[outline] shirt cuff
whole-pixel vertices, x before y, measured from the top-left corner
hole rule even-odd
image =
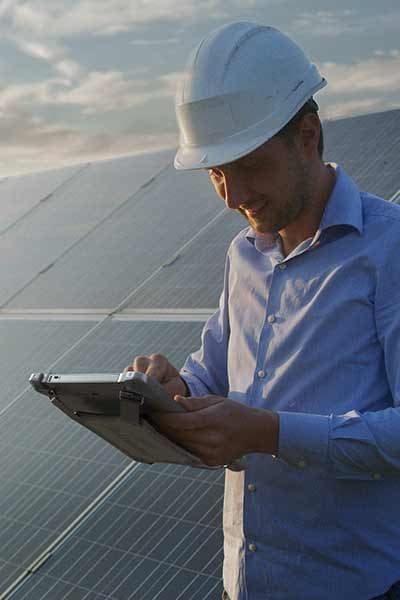
[[[328,453],[329,449],[329,442],[331,417],[328,415],[317,415],[313,414],[278,411],[279,419],[279,452],[278,457],[284,461],[300,469],[313,468],[321,469],[327,471],[330,462]]]
[[[200,397],[205,396],[210,394],[209,390],[198,378],[191,375],[187,372],[181,370],[180,376],[186,384],[190,392],[190,395],[194,397]]]

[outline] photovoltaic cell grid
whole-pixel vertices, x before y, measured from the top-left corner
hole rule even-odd
[[[28,580],[13,597],[35,599],[48,598],[85,598],[85,600],[108,597],[113,598],[125,597],[130,593],[132,598],[141,598],[134,593],[143,594],[143,598],[153,598],[155,590],[163,600],[174,600],[178,597],[189,600],[207,597],[212,598],[220,596],[220,558],[214,561],[216,568],[216,575],[205,571],[204,563],[205,555],[199,554],[198,558],[201,564],[198,570],[191,571],[187,564],[179,563],[179,571],[174,571],[178,566],[174,563],[166,563],[169,569],[165,568],[165,552],[172,552],[169,545],[164,546],[163,557],[157,565],[157,554],[163,546],[163,542],[158,543],[150,536],[144,540],[146,544],[146,550],[131,552],[132,548],[123,550],[124,554],[119,556],[122,567],[120,572],[115,565],[114,552],[121,549],[113,546],[115,540],[110,536],[110,543],[101,538],[101,534],[95,526],[99,522],[108,524],[108,531],[113,531],[114,515],[118,521],[118,514],[123,523],[126,518],[125,510],[141,510],[136,506],[130,505],[126,506],[118,500],[120,491],[118,489],[113,496],[74,534],[50,561],[46,562],[40,571]],[[399,188],[397,157],[390,156],[390,148],[398,147],[400,125],[399,120],[400,111],[395,111],[387,114],[383,118],[378,115],[370,115],[364,119],[370,119],[364,129],[365,121],[354,119],[346,120],[347,122],[328,123],[326,127],[327,147],[327,158],[335,160],[344,166],[349,173],[355,177],[362,187],[388,198],[392,196]],[[179,262],[181,257],[182,273],[186,272],[190,267],[189,253],[201,239],[201,235],[193,243],[184,247],[184,251],[173,262],[169,256],[165,261],[166,268],[179,267]],[[168,199],[171,190],[170,185],[165,185],[169,175],[167,169],[145,189],[146,193],[157,194],[158,201],[162,197],[159,192],[168,190]],[[154,467],[140,466],[145,472],[154,475],[145,488],[150,493],[153,480],[161,473],[173,475],[167,470],[172,467]],[[183,187],[187,190],[188,198],[197,196],[197,185],[191,185],[191,181],[196,183],[196,178],[191,180],[193,174],[188,174],[187,183]],[[143,298],[144,300],[153,294],[157,299],[156,285],[157,277],[165,275],[163,267],[148,283],[155,284]],[[197,588],[192,581],[200,581],[195,577],[202,577],[203,584],[202,593],[196,596],[191,591]],[[216,477],[215,483],[207,485],[209,489],[217,489],[221,484],[216,473],[204,472],[208,477]],[[169,298],[173,296],[174,280],[179,281],[179,272],[171,273]],[[77,295],[76,278],[69,278],[68,283],[74,299]],[[83,556],[83,567],[78,564],[72,565],[70,558],[76,562],[76,555],[79,551],[86,552]],[[181,479],[185,477],[184,473],[175,472],[175,477],[179,483],[171,484],[172,491],[182,484]],[[136,466],[129,479],[123,484],[128,486],[136,482]],[[374,186],[368,186],[368,176],[376,169],[374,180]],[[95,565],[106,565],[110,560],[114,570],[104,568],[102,573],[101,567]],[[163,507],[161,523],[167,518],[167,507]],[[189,587],[185,587],[185,576],[191,572]],[[135,523],[146,522],[147,512],[142,517],[137,519]],[[205,236],[211,234],[212,225],[201,234]],[[191,338],[196,347],[198,339],[198,332]],[[212,241],[212,235],[205,247],[205,256],[207,256],[208,246]],[[140,289],[132,296],[133,305],[137,294],[142,293]],[[189,214],[193,205],[189,204],[186,218],[190,218]],[[48,295],[51,286],[48,286],[42,298]],[[149,576],[143,576],[147,563]],[[359,152],[354,152],[354,143],[360,148]],[[219,540],[217,552],[217,557],[221,546],[221,540]],[[83,286],[85,280],[84,273],[80,278]],[[92,568],[89,575],[86,568],[85,564]],[[108,577],[102,577],[102,584],[99,580],[99,573]],[[136,560],[131,562],[131,554],[135,554]],[[170,228],[169,234],[177,233],[174,229]],[[131,286],[130,291],[136,289],[141,286]],[[206,506],[213,504],[208,501],[205,495]],[[206,295],[199,294],[205,303]],[[120,323],[121,327],[126,328],[127,323]],[[106,358],[110,348],[104,350]],[[376,162],[371,166],[371,156]],[[104,306],[104,304],[98,304],[96,299],[95,306]],[[76,365],[82,365],[76,357]],[[76,305],[82,306],[81,298]],[[108,588],[103,586],[110,580]],[[181,200],[187,201],[186,197],[181,196]],[[125,248],[130,250],[124,239]],[[141,345],[140,352],[146,353]],[[157,182],[164,184],[157,188]],[[113,348],[114,352],[118,347],[118,343]],[[211,197],[207,189],[207,198]],[[127,583],[124,589],[122,581]],[[165,588],[164,582],[170,582]],[[171,186],[175,185],[172,177]],[[382,155],[386,158],[380,162]],[[181,203],[181,211],[185,204]],[[194,254],[192,260],[197,261]],[[222,487],[218,493],[222,495]],[[46,273],[51,274],[52,268]],[[36,306],[43,307],[39,302]],[[120,594],[123,589],[125,596]],[[216,539],[220,533],[215,533]],[[175,177],[182,177],[181,173]],[[218,295],[220,286],[218,281]],[[40,292],[37,297],[40,301]],[[60,305],[55,302],[56,308]],[[219,511],[221,505],[219,498]],[[382,132],[387,132],[379,137]],[[146,581],[151,587],[146,586]],[[154,202],[153,207],[158,206]],[[167,348],[167,354],[171,355]],[[175,531],[181,531],[178,527]],[[130,540],[134,544],[136,540]],[[156,344],[160,341],[155,339]],[[98,241],[93,237],[94,242]]]
[[[56,189],[60,189],[70,181],[80,172],[89,166],[87,165],[79,165],[40,173],[5,178],[0,181],[0,195],[1,217],[0,235],[19,220],[28,214],[42,202],[45,202]]]
[[[351,177],[355,179],[360,186],[362,190],[379,195],[389,200],[400,187],[399,177],[400,167],[400,110],[390,111],[333,121],[324,123],[326,146],[325,159],[337,162],[343,166]]]
[[[13,565],[7,562],[0,560],[0,581],[2,582],[2,586],[4,590],[13,582],[23,574],[23,569],[19,567]]]
[[[0,395],[0,414],[15,398],[20,393],[28,386],[29,373],[38,371],[52,364],[56,357],[61,356],[62,352],[74,344],[93,327],[93,323],[76,322],[72,323],[63,322],[23,321],[0,320],[0,338],[2,342],[0,350],[0,378],[1,382]]]
[[[103,443],[91,433],[80,435],[79,429],[50,407],[46,398],[33,393],[27,383],[30,372],[45,370],[53,363],[56,356],[60,357],[67,348],[72,346],[93,327],[93,323],[22,322],[0,321],[0,331],[3,342],[0,372],[2,380],[1,401],[3,408],[0,418],[0,558],[2,571],[13,569],[19,572],[30,564],[50,542],[59,533],[109,484],[128,462],[118,451]],[[0,577],[0,594],[8,587],[10,577]]]
[[[71,593],[71,598],[86,598],[85,594],[96,593],[99,597],[117,600],[165,600],[213,600],[221,595],[222,534],[221,529],[221,498],[223,491],[223,471],[203,471],[171,465],[147,467],[138,464],[131,476],[66,542],[59,552],[44,564],[39,573],[30,578],[13,597],[21,600],[27,598],[65,598],[62,594]]]
[[[215,198],[204,173],[194,173],[178,175],[169,167],[115,212],[52,264],[47,270],[39,274],[11,301],[7,302],[7,308],[114,308],[133,290],[166,262],[170,261],[178,250],[187,243],[223,209],[223,204]],[[46,257],[49,250],[45,237],[45,228],[52,228],[55,222],[59,223],[59,215],[46,213],[48,221],[46,225],[42,222],[35,235],[43,240],[42,254]],[[66,235],[60,224],[62,237]],[[81,196],[81,204],[86,200]]]
[[[0,279],[2,283],[0,291],[0,304],[4,307],[12,297],[32,282],[39,280],[39,287],[43,275],[51,269],[53,264],[73,250],[77,244],[94,232],[116,212],[127,204],[134,207],[136,194],[163,167],[169,163],[167,155],[163,154],[147,157],[134,157],[92,165],[81,171],[61,187],[55,190],[48,200],[39,203],[26,217],[19,220],[0,236],[0,255],[8,259],[0,262]],[[62,291],[67,289],[67,280],[53,282],[61,294],[60,305],[64,306],[62,299]],[[86,258],[84,252],[79,254],[79,262],[85,264]],[[116,232],[109,232],[114,235],[115,243],[122,243]],[[46,297],[44,289],[41,298],[43,303]],[[29,195],[29,187],[24,192]]]
[[[131,462],[124,455],[87,430],[76,425],[53,407],[45,397],[29,390],[24,393],[4,412],[0,421],[0,523],[0,559],[8,569],[27,568],[56,538],[107,486]],[[200,323],[121,323],[108,320],[92,331],[73,352],[62,360],[62,369],[52,368],[53,372],[59,370],[66,372],[117,372],[132,361],[133,356],[141,352],[150,353],[156,348],[168,354],[179,367],[188,353],[196,347],[201,329]],[[54,351],[56,338],[61,349],[65,340],[64,333],[68,327],[75,331],[75,336],[69,335],[72,343],[95,324],[80,323],[45,323],[46,333],[52,337]],[[41,322],[26,323],[6,321],[0,324],[9,328],[25,326],[26,338],[31,341],[40,329]],[[46,370],[48,363],[40,363],[40,348],[37,344],[36,370]],[[8,579],[0,582],[0,593],[6,591]],[[31,369],[26,365],[26,381]],[[42,337],[42,345],[46,346],[46,338]]]
[[[172,263],[165,266],[158,275],[136,293],[132,297],[125,307],[134,308],[213,308],[217,307],[223,284],[225,257],[230,243],[239,231],[247,225],[242,217],[231,211],[226,211],[192,244],[185,249]]]

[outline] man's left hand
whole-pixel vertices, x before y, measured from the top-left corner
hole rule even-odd
[[[157,413],[156,421],[161,432],[173,441],[185,448],[197,456],[208,466],[220,466],[229,464],[239,457],[252,452],[266,452],[272,454],[277,454],[278,444],[278,415],[270,411],[252,408],[235,401],[223,397],[210,395],[202,397],[191,397],[175,396],[175,400],[185,408],[188,413]]]

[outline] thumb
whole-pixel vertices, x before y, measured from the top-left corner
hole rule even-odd
[[[223,398],[216,396],[192,397],[187,397],[179,395],[175,395],[174,400],[184,407],[187,411],[192,412],[202,410],[211,406],[219,403],[223,401]]]

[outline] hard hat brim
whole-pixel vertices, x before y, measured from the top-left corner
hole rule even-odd
[[[216,144],[208,146],[196,147],[185,146],[180,148],[175,155],[174,166],[176,170],[196,170],[205,169],[232,162],[248,154],[259,147],[270,139],[274,134],[267,136],[265,134],[256,139],[253,138],[247,145],[243,145],[243,140],[238,140],[227,145],[226,140],[219,145]]]

